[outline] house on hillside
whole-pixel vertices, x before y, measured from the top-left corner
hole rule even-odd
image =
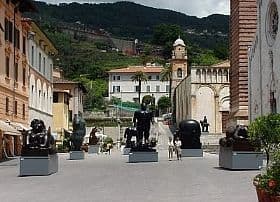
[[[160,74],[163,68],[162,66],[145,65],[147,66],[129,66],[125,68],[116,69],[109,71],[109,97],[110,101],[113,97],[119,98],[124,102],[128,101],[131,102],[138,102],[138,91],[139,89],[138,82],[133,82],[131,78],[135,73],[141,71],[145,73],[148,77],[148,81],[142,83],[141,92],[141,102],[145,95],[154,96],[156,104],[160,97],[164,96],[168,96],[169,90],[169,81],[163,81],[165,82],[160,81]]]

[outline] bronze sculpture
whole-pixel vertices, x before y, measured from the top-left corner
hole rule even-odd
[[[207,119],[205,115],[204,118],[201,122],[200,120],[200,122],[202,130],[202,132],[210,132],[208,131],[209,123],[207,121]]]
[[[201,129],[199,123],[195,120],[191,120],[191,119],[189,120],[185,120],[180,122],[179,125],[179,130],[177,130],[174,138],[175,140],[178,136],[179,137],[182,143],[181,149],[201,149],[201,141],[200,143]]]
[[[74,115],[73,124],[73,132],[70,137],[71,145],[71,151],[81,151],[81,147],[83,143],[84,137],[86,133],[85,123],[84,119],[76,114]]]
[[[129,127],[127,128],[126,129],[124,134],[124,138],[126,138],[126,143],[125,148],[131,148],[135,146],[135,144],[134,146],[131,140],[133,136],[137,137],[137,133],[138,135],[136,128],[134,127]]]
[[[152,122],[152,124],[154,123],[153,118],[153,113],[148,111],[145,104],[141,104],[141,109],[137,111],[135,111],[133,119],[134,126],[136,127],[137,131],[137,137],[136,135],[137,143],[137,147],[142,147],[143,145],[143,136],[144,138],[144,145],[148,146],[149,140],[149,133],[151,125]]]
[[[38,119],[33,119],[30,126],[33,129],[26,131],[23,132],[23,141],[22,156],[46,156],[51,155],[56,153],[55,141],[53,136],[51,135],[51,131],[50,126],[47,131],[43,121]]]
[[[96,127],[94,127],[91,132],[90,134],[89,141],[89,145],[97,145],[99,140],[96,135],[97,130],[98,131]]]
[[[230,126],[232,127],[227,128],[226,135],[226,137],[220,139],[219,142],[220,146],[223,147],[232,147],[232,150],[235,151],[253,151],[255,150],[254,146],[250,142],[248,138],[248,130],[247,126],[241,125],[237,125],[236,127]]]

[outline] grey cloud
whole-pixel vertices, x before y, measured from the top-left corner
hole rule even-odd
[[[144,5],[159,8],[169,9],[177,11],[184,13],[188,15],[192,15],[200,17],[208,16],[208,15],[216,13],[223,14],[229,14],[229,0],[130,0],[130,1]],[[116,2],[121,0],[43,0],[50,3],[54,3],[71,2],[76,1],[82,3],[95,3]]]

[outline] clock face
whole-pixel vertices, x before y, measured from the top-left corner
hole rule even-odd
[[[267,41],[269,45],[270,46],[272,46],[274,44],[278,31],[279,17],[277,5],[274,1],[271,1],[268,8],[266,20],[266,35]]]

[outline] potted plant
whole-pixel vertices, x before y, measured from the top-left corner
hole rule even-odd
[[[254,120],[249,126],[249,137],[251,141],[255,144],[258,149],[265,152],[266,156],[266,162],[267,160],[266,168],[263,174],[257,175],[254,179],[254,184],[256,187],[259,202],[280,202],[280,155],[279,151],[280,147],[280,114],[268,114],[270,115],[260,117]]]

